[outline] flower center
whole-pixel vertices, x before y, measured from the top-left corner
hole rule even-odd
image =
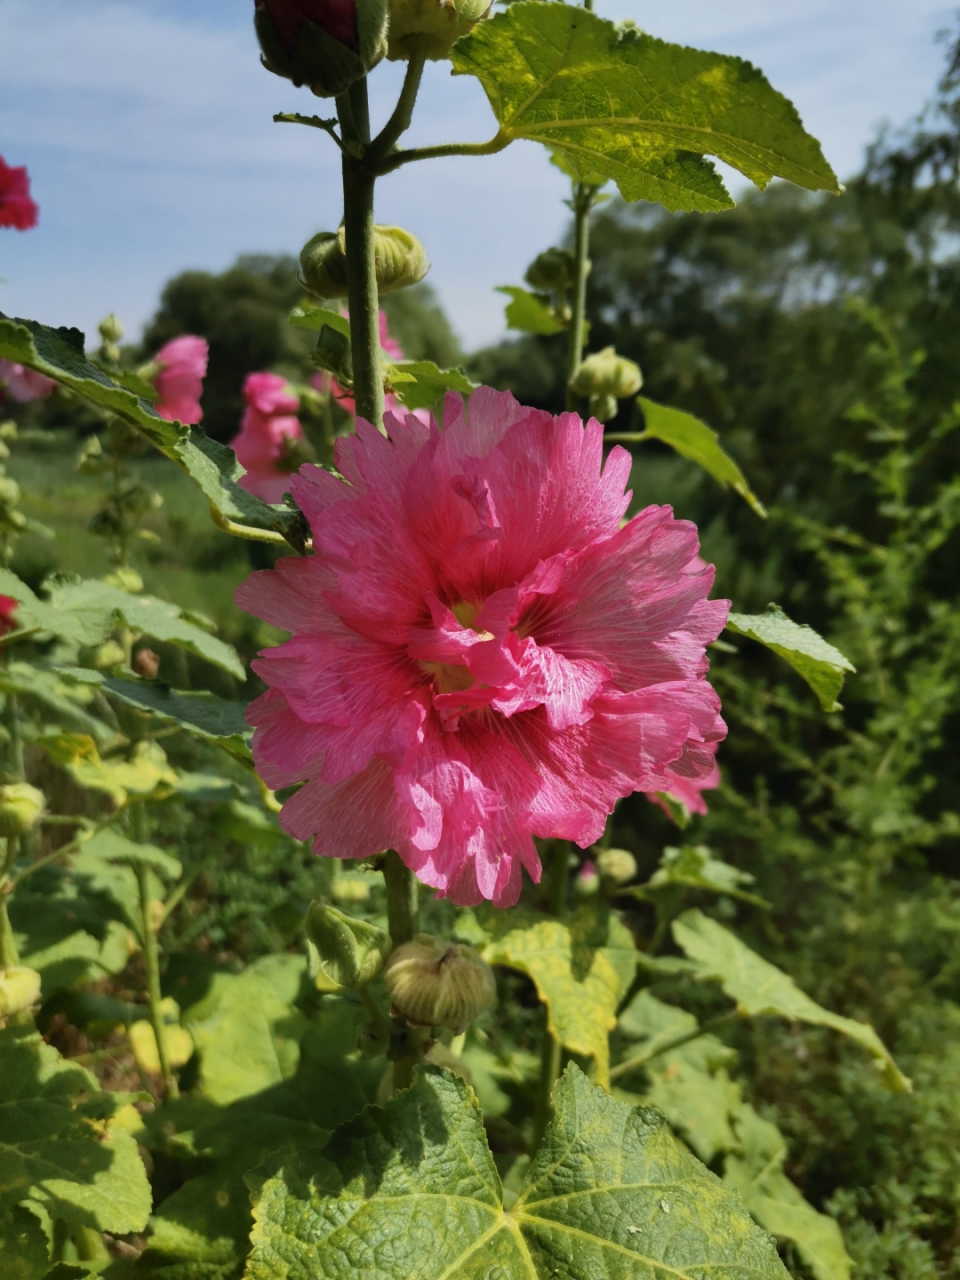
[[[475,678],[465,665],[452,665],[434,662],[421,662],[420,666],[426,673],[432,677],[437,693],[443,694],[458,691],[462,691],[472,688],[476,682]]]

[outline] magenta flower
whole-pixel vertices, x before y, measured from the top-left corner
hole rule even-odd
[[[286,54],[292,58],[296,50],[304,23],[309,20],[355,53],[359,51],[356,5],[354,0],[255,0],[255,8],[265,6],[277,37]]]
[[[559,837],[586,847],[598,839],[616,799],[637,791],[666,791],[674,778],[701,779],[714,767],[711,745],[726,734],[716,694],[707,681],[705,647],[724,626],[729,602],[708,600],[714,570],[684,573],[698,547],[695,525],[675,520],[669,507],[649,507],[622,527],[631,456],[615,447],[602,467],[602,426],[521,407],[510,394],[480,388],[465,410],[458,396],[447,396],[443,431],[412,416],[386,415],[387,438],[361,420],[355,436],[338,440],[336,462],[343,479],[308,464],[291,480],[291,490],[313,529],[314,556],[284,558],[275,569],[253,573],[237,592],[240,606],[291,632],[290,640],[263,653],[254,667],[270,688],[250,706],[257,768],[270,787],[305,783],[282,808],[281,825],[321,855],[358,859],[392,846],[423,881],[458,903],[510,905],[519,897],[522,865],[538,881],[540,866],[532,836]]]
[[[5,393],[19,403],[25,403],[44,398],[50,395],[56,386],[55,381],[22,365],[0,358],[0,401]]]
[[[668,769],[664,771],[669,784],[659,790],[675,800],[683,804],[691,814],[706,814],[709,810],[702,792],[718,788],[722,779],[719,768],[714,758],[712,768],[705,775],[695,778],[681,776]],[[650,793],[647,798],[658,804],[670,817],[669,808],[656,793]],[[715,756],[719,742],[704,744]]]
[[[25,167],[9,167],[0,155],[0,227],[11,227],[22,231],[33,228],[38,224],[39,210],[37,205],[30,195],[29,175]]]
[[[290,444],[303,438],[303,428],[295,415],[299,407],[299,399],[291,393],[285,379],[273,373],[253,373],[246,378],[243,390],[247,405],[242,421],[240,433],[231,443],[246,474],[239,479],[240,486],[269,503],[279,502],[291,486],[291,465],[284,465],[292,457]]]
[[[169,421],[179,421],[185,424],[199,423],[204,415],[200,405],[203,379],[207,370],[209,348],[205,339],[192,335],[184,335],[170,341],[157,352],[153,359],[159,369],[152,379],[159,397],[155,407],[160,416]]]

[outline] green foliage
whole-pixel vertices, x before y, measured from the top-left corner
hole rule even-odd
[[[451,1074],[428,1068],[413,1087],[379,1111],[368,1110],[333,1134],[324,1159],[306,1168],[293,1160],[257,1182],[252,1254],[246,1273],[248,1280],[264,1280],[296,1270],[331,1279],[375,1268],[385,1276],[489,1276],[493,1267],[516,1277],[550,1277],[560,1263],[571,1277],[632,1274],[665,1263],[683,1271],[721,1266],[735,1276],[785,1274],[768,1237],[752,1224],[735,1199],[678,1145],[656,1112],[637,1111],[609,1098],[572,1066],[557,1088],[555,1117],[513,1203],[505,1210],[499,1176],[486,1143],[476,1097]]]
[[[507,294],[511,300],[505,309],[505,317],[508,328],[528,333],[550,335],[563,331],[564,325],[537,295],[516,286],[499,286],[498,291]]]
[[[761,188],[778,175],[809,189],[839,191],[837,180],[823,158],[818,144],[804,131],[793,105],[773,90],[759,71],[740,59],[671,45],[576,9],[518,2],[459,42],[453,53],[454,74],[472,74],[481,80],[504,136],[538,140],[562,155],[565,164],[579,180],[614,178],[626,200],[658,201],[668,209],[717,210],[732,204],[716,171],[703,155],[714,155],[737,168]]]
[[[756,640],[783,658],[802,676],[817,695],[823,710],[829,712],[842,710],[836,699],[842,688],[845,673],[856,671],[849,660],[808,626],[792,622],[778,605],[769,604],[764,615],[752,616],[732,612],[728,617],[727,630]]]
[[[395,395],[407,409],[433,408],[448,390],[468,395],[475,385],[461,369],[440,369],[431,361],[414,361],[406,360],[392,363],[389,368],[388,375],[391,387]]]
[[[657,404],[643,397],[638,397],[638,404],[643,412],[645,425],[644,438],[658,439],[669,445],[683,457],[695,462],[723,485],[731,485],[761,517],[766,516],[766,510],[751,490],[740,469],[719,446],[717,434],[697,418],[680,410]]]

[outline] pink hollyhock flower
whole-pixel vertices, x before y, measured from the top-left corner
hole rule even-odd
[[[55,381],[20,364],[0,359],[0,400],[6,394],[19,403],[25,403],[48,397],[57,385]]]
[[[16,598],[0,594],[0,636],[6,635],[7,633],[16,629],[18,625],[14,614],[20,603]]]
[[[706,679],[705,647],[724,626],[729,602],[708,600],[714,571],[684,572],[699,547],[695,525],[675,520],[669,507],[649,507],[623,526],[631,455],[616,446],[603,466],[602,425],[521,407],[510,394],[481,387],[468,402],[447,396],[443,428],[387,413],[387,437],[358,420],[357,435],[337,440],[336,463],[343,479],[308,464],[291,480],[291,490],[313,530],[314,556],[284,558],[273,569],[252,574],[237,592],[240,605],[292,634],[253,664],[269,688],[249,709],[257,768],[270,787],[305,783],[282,808],[282,826],[325,856],[360,859],[392,846],[423,881],[458,903],[511,905],[521,892],[521,866],[540,879],[533,835],[573,840],[585,848],[599,839],[616,800],[634,791],[665,791],[675,778],[700,779],[714,767],[711,745],[725,735],[718,697]]]
[[[199,401],[202,393],[202,383],[207,370],[209,350],[207,340],[193,335],[184,335],[170,341],[157,352],[153,359],[159,369],[152,380],[158,393],[156,408],[159,415],[169,421],[179,421],[185,424],[195,424],[201,421],[203,414]]]
[[[39,210],[37,205],[30,195],[30,186],[28,173],[26,167],[9,167],[0,155],[0,227],[11,227],[23,231],[38,226]]]
[[[664,771],[669,783],[660,792],[683,804],[691,814],[707,814],[708,807],[703,795],[704,791],[716,789],[720,784],[722,778],[715,758],[711,769],[703,777],[693,778],[679,776],[669,769]],[[648,800],[657,804],[670,816],[669,806],[655,793],[648,793]],[[715,756],[720,742],[704,744]]]
[[[273,373],[253,373],[246,378],[243,390],[247,405],[242,421],[240,434],[231,443],[246,473],[238,482],[243,488],[270,503],[279,502],[291,486],[291,466],[285,464],[292,456],[290,444],[303,438],[303,429],[296,415],[300,400],[290,392],[285,379]]]
[[[292,56],[296,49],[304,22],[308,20],[320,27],[329,35],[355,52],[359,51],[356,7],[355,0],[255,0],[255,8],[265,6],[277,37],[287,55]]]
[[[355,398],[338,383],[336,379],[326,372],[320,372],[311,377],[311,385],[322,393],[331,392],[343,408],[352,415],[356,413]],[[379,315],[380,344],[383,351],[394,361],[400,361],[405,358],[404,353],[397,340],[390,335],[386,313],[381,308]],[[385,410],[403,410],[399,402],[393,394],[387,393],[385,397]]]

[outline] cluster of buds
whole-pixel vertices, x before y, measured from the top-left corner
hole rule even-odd
[[[377,288],[381,295],[416,284],[425,276],[429,266],[423,244],[412,234],[399,227],[374,226],[374,248]],[[348,292],[345,232],[342,226],[337,232],[319,232],[305,245],[300,254],[300,280],[306,289],[320,299],[346,298]]]
[[[608,421],[616,415],[618,408],[617,401],[637,394],[642,387],[643,379],[639,366],[629,359],[617,355],[614,347],[610,346],[586,358],[570,381],[570,387],[577,395],[588,396],[591,415],[602,422]]]

